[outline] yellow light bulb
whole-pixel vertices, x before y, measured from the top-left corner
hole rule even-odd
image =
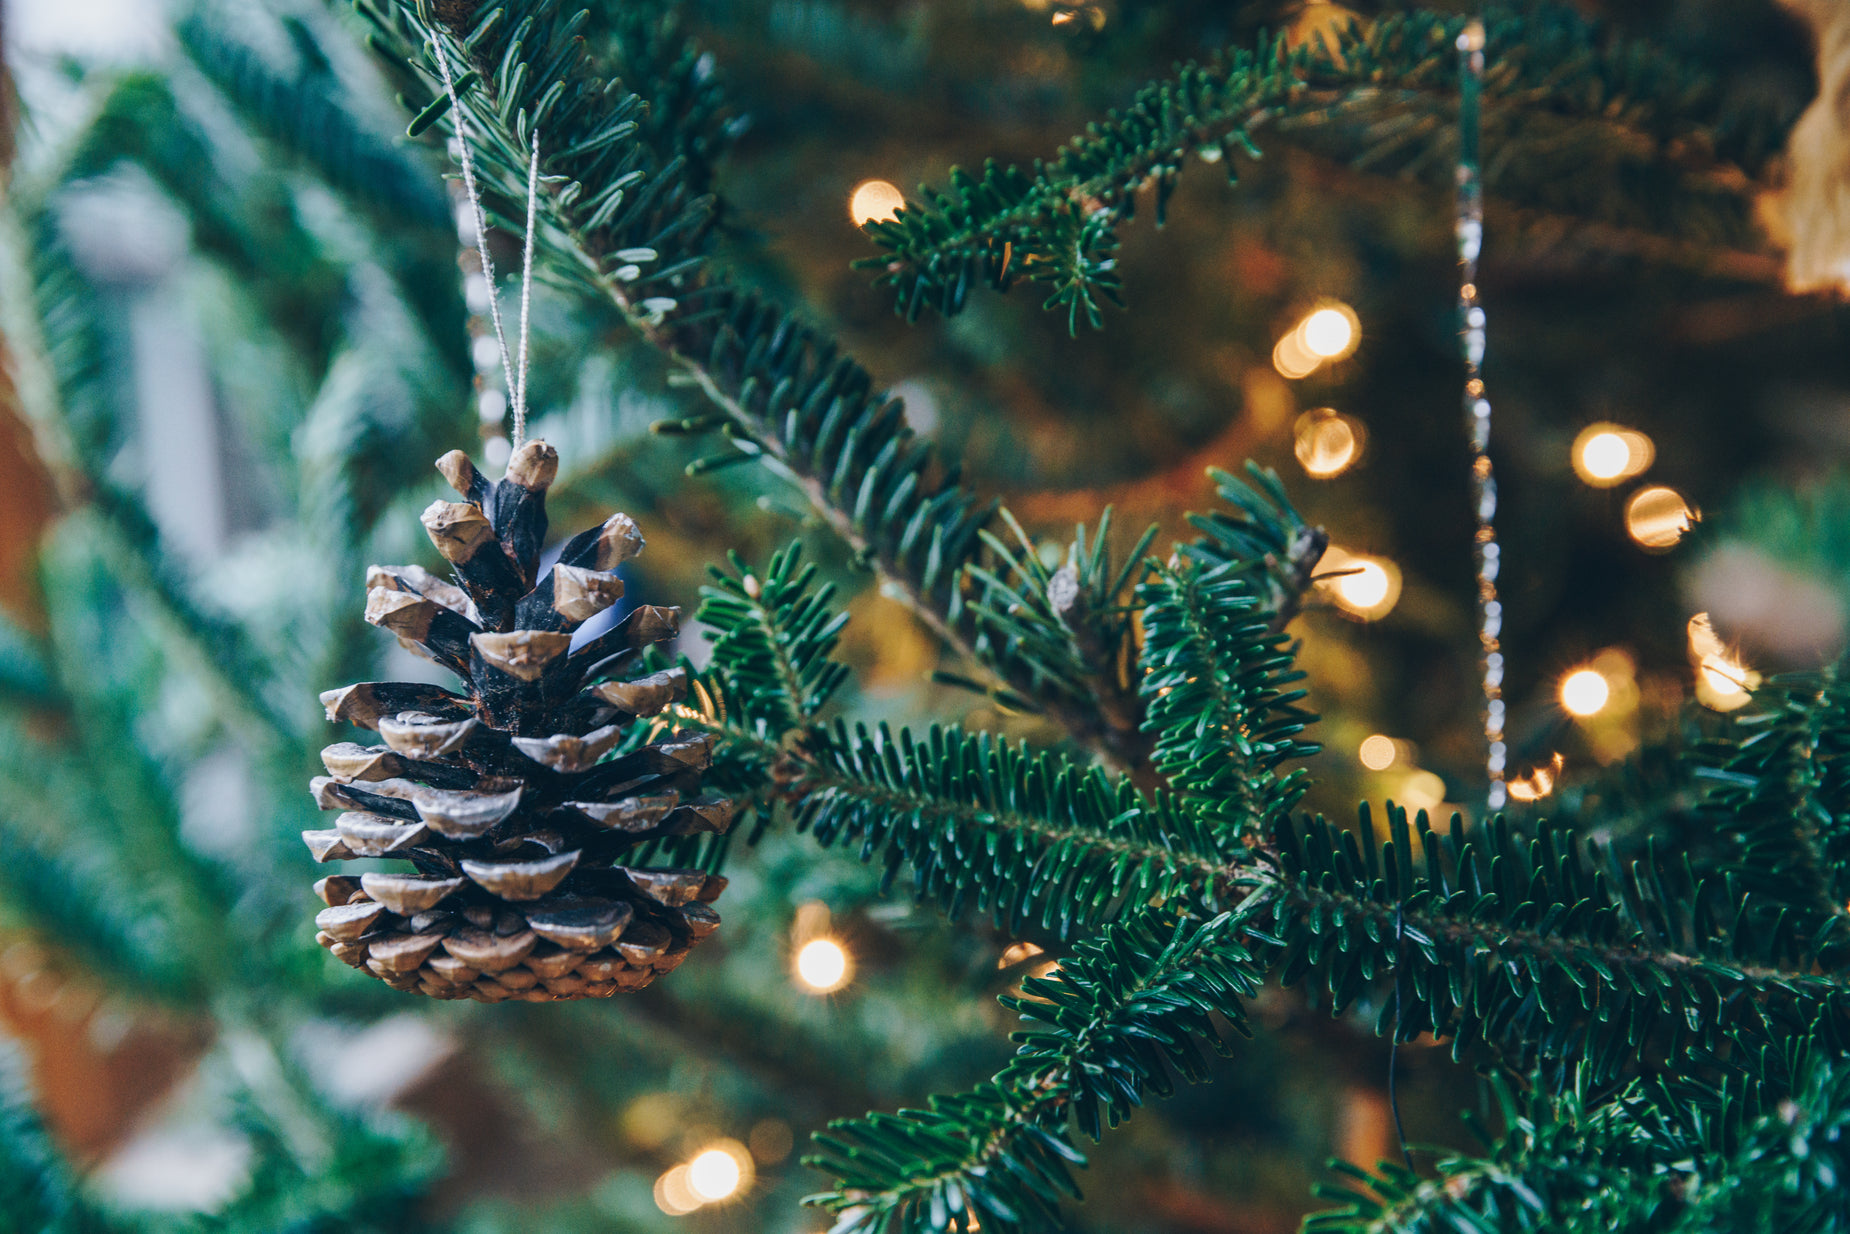
[[[1390,738],[1382,734],[1374,734],[1361,741],[1358,751],[1358,759],[1366,769],[1373,771],[1382,771],[1392,766],[1396,760],[1398,752],[1395,742]]]
[[[905,204],[904,196],[896,186],[884,180],[872,179],[860,183],[853,191],[849,203],[850,216],[859,227],[871,222],[894,219]]]
[[[1573,469],[1586,484],[1598,488],[1611,487],[1646,470],[1654,462],[1655,448],[1650,438],[1641,432],[1612,423],[1600,422],[1587,425],[1576,437],[1570,452]]]
[[[710,1203],[726,1199],[738,1191],[744,1179],[744,1171],[740,1160],[724,1148],[714,1147],[702,1151],[687,1164],[687,1188],[703,1203]]]
[[[1305,350],[1320,360],[1340,359],[1353,351],[1359,331],[1359,322],[1354,313],[1345,306],[1330,306],[1316,310],[1306,317],[1296,331]]]
[[[1318,584],[1339,608],[1353,616],[1366,620],[1374,620],[1386,615],[1397,602],[1401,586],[1399,569],[1384,559],[1360,556],[1332,545],[1317,564]]]
[[[1676,490],[1661,486],[1652,486],[1640,490],[1628,500],[1625,514],[1627,531],[1635,542],[1648,550],[1662,552],[1674,547],[1700,516]]]
[[[1359,459],[1365,435],[1359,423],[1329,408],[1320,408],[1300,416],[1294,428],[1294,452],[1307,474],[1314,478],[1331,478],[1345,471]]]
[[[1560,682],[1559,697],[1563,708],[1570,714],[1577,717],[1591,717],[1605,708],[1611,699],[1611,686],[1603,674],[1593,668],[1581,668],[1570,673]]]
[[[845,949],[831,938],[816,938],[804,944],[797,953],[795,966],[798,979],[814,993],[827,993],[838,989],[847,983],[850,971],[850,961]]]

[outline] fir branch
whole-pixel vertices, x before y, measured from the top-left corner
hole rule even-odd
[[[1251,49],[1232,49],[1210,64],[1184,66],[1030,170],[987,163],[980,177],[953,168],[949,191],[922,189],[923,201],[865,228],[882,255],[857,262],[895,290],[897,310],[911,321],[927,306],[952,316],[979,282],[1003,291],[1022,279],[1047,285],[1046,309],[1065,309],[1072,330],[1081,315],[1098,328],[1101,301],[1118,302],[1117,227],[1132,218],[1136,194],[1153,187],[1157,222],[1190,155],[1236,168],[1240,156],[1259,157],[1254,135],[1270,125],[1361,166],[1419,172],[1443,165],[1456,93],[1456,41],[1466,17],[1413,11],[1382,16],[1326,43],[1319,38],[1293,49],[1283,36],[1267,36]],[[1753,172],[1776,147],[1781,120],[1725,107],[1704,75],[1647,45],[1612,38],[1569,10],[1537,7],[1488,11],[1486,123],[1503,157],[1490,170],[1490,190],[1567,213],[1620,222],[1693,196],[1737,233],[1748,228]],[[1521,179],[1533,166],[1593,159],[1632,172],[1592,177],[1610,195],[1613,183],[1633,186],[1632,199],[1558,200],[1574,188],[1548,173]],[[1703,220],[1652,217],[1661,229],[1702,231]]]
[[[1228,839],[1258,834],[1269,820],[1286,814],[1308,787],[1302,767],[1281,776],[1280,765],[1311,756],[1320,747],[1297,738],[1316,718],[1297,706],[1307,692],[1289,688],[1305,676],[1252,586],[1249,573],[1239,561],[1213,566],[1192,562],[1175,569],[1159,568],[1138,589],[1143,608],[1142,690],[1149,703],[1146,726],[1157,734],[1154,763],[1175,789],[1192,799]]]
[[[1696,776],[1712,786],[1701,802],[1701,815],[1727,847],[1722,866],[1731,876],[1731,889],[1747,895],[1783,952],[1841,967],[1850,938],[1850,768],[1850,696],[1835,667],[1810,678],[1775,679],[1756,692],[1754,713],[1734,720],[1728,740],[1712,742],[1703,750],[1709,765],[1696,768]]]
[[[1378,1031],[1409,1041],[1423,1032],[1452,1039],[1456,1056],[1485,1039],[1523,1068],[1538,1060],[1578,1059],[1598,1078],[1623,1073],[1647,1043],[1716,1052],[1736,1036],[1749,1041],[1817,1038],[1840,1050],[1850,1005],[1850,982],[1784,963],[1741,904],[1731,920],[1716,920],[1712,900],[1691,874],[1668,866],[1655,856],[1627,867],[1598,860],[1581,839],[1551,827],[1524,843],[1499,819],[1467,839],[1458,818],[1444,838],[1417,821],[1426,872],[1417,871],[1407,811],[1389,806],[1392,841],[1378,849],[1365,807],[1358,838],[1320,821],[1277,821],[1269,858],[1273,868],[1252,877],[1256,897],[1270,908],[1270,927],[1253,931],[1276,946],[1284,984],[1317,974],[1337,1012],[1365,998],[1377,980],[1392,977],[1395,994],[1379,1000]]]
[[[1165,1097],[1173,1091],[1172,1073],[1195,1083],[1207,1078],[1201,1044],[1229,1053],[1213,1017],[1220,1015],[1245,1034],[1243,1000],[1255,993],[1260,977],[1236,940],[1237,920],[1227,912],[1201,924],[1154,911],[1125,920],[1076,947],[1053,974],[1023,982],[1024,997],[1003,999],[1032,1027],[1016,1034],[1018,1053],[992,1081],[964,1094],[933,1098],[928,1108],[834,1122],[814,1139],[819,1151],[804,1161],[837,1177],[837,1189],[806,1200],[839,1215],[834,1234],[898,1234],[903,1231],[994,1229],[1002,1234],[1056,1227],[1060,1197],[1080,1198],[1068,1168],[1086,1164],[1067,1131],[1069,1117],[1096,1141],[1105,1122],[1115,1126],[1151,1092]]]
[[[1018,932],[1031,924],[1067,936],[1157,898],[1211,907],[1222,894],[1224,863],[1214,830],[1166,793],[1147,796],[1097,767],[1083,767],[1053,753],[1034,754],[990,736],[934,725],[925,737],[840,723],[805,742],[781,787],[802,829],[810,829],[824,846],[858,841],[861,858],[883,862],[888,886],[908,863],[915,896],[937,900],[955,917],[972,901],[1006,931]]]
[[[814,587],[817,566],[801,564],[800,541],[773,556],[762,576],[753,572],[736,553],[731,555],[734,574],[709,565],[714,584],[703,588],[697,620],[712,630],[712,668],[732,703],[728,717],[738,717],[753,734],[776,740],[811,723],[849,674],[848,667],[829,659],[848,614],[835,614],[828,608],[834,592],[832,583]]]
[[[541,157],[542,246],[554,275],[609,303],[719,410],[718,418],[674,426],[688,432],[723,425],[735,448],[691,465],[696,472],[752,457],[791,480],[860,560],[880,571],[885,592],[901,600],[949,646],[988,665],[1016,695],[1032,691],[1021,666],[980,655],[965,592],[965,566],[982,563],[984,531],[996,509],[960,484],[906,425],[902,403],[877,393],[872,376],[823,334],[708,268],[707,243],[715,206],[689,182],[683,161],[641,142],[643,102],[614,92],[577,35],[584,15],[568,17],[556,0],[444,7],[438,25],[427,25],[409,0],[396,0],[384,11],[364,4],[385,53],[421,91],[433,92],[424,44],[441,37],[480,77],[461,99],[471,130],[483,136],[477,159],[493,212],[510,219],[525,187],[527,140],[537,130]],[[1072,731],[1124,766],[1137,766],[1148,748],[1136,725],[1101,723],[1097,701],[1055,697],[1048,710]]]

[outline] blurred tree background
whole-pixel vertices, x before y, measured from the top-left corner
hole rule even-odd
[[[1053,936],[1015,937],[879,890],[879,870],[778,827],[731,860],[724,929],[669,981],[608,1003],[479,1006],[411,1000],[336,964],[311,942],[314,870],[297,833],[318,823],[305,786],[324,735],[316,692],[388,673],[387,639],[361,622],[364,566],[426,557],[415,515],[441,488],[429,462],[448,448],[505,452],[473,255],[459,241],[455,171],[435,130],[416,137],[349,6],[284,0],[61,6],[19,0],[9,12],[3,414],[0,418],[0,865],[0,1022],[17,1042],[0,1222],[24,1230],[112,1222],[235,1230],[821,1230],[802,1144],[827,1121],[969,1085],[998,1069],[1015,1019],[995,999],[1062,954]],[[1281,31],[1297,46],[1397,5],[1175,0],[634,0],[592,4],[585,35],[676,118],[720,195],[718,252],[739,278],[826,327],[907,403],[906,418],[1037,534],[1061,538],[1111,504],[1123,553],[1149,521],[1173,538],[1214,493],[1204,469],[1255,459],[1283,475],[1301,511],[1387,581],[1379,596],[1327,583],[1297,623],[1322,745],[1310,807],[1347,820],[1358,797],[1477,814],[1483,795],[1466,441],[1459,416],[1451,122],[1437,114],[1325,112],[1253,127],[1263,158],[1215,149],[1180,178],[1158,229],[1149,192],[1110,257],[1124,303],[1074,327],[1031,285],[907,322],[863,260],[885,186],[947,185],[952,166],[1034,162],[1178,63]],[[1842,464],[1850,445],[1850,361],[1838,301],[1785,288],[1776,202],[1785,136],[1817,89],[1808,30],[1769,0],[1589,0],[1572,11],[1679,58],[1690,78],[1657,85],[1666,120],[1609,108],[1610,134],[1550,123],[1545,85],[1486,115],[1488,372],[1495,401],[1512,766],[1524,791],[1579,805],[1626,791],[1606,770],[1679,724],[1696,687],[1688,619],[1706,611],[1740,662],[1760,673],[1819,665],[1842,649],[1850,587]],[[708,561],[760,561],[798,535],[844,596],[851,718],[964,721],[1051,745],[1066,734],[1044,718],[946,679],[972,671],[872,580],[787,483],[755,465],[684,473],[711,448],[649,427],[705,411],[614,313],[544,280],[534,300],[533,431],[561,450],[553,524],[573,530],[626,510],[649,538],[631,596],[694,610]],[[1247,1234],[1296,1229],[1327,1157],[1396,1157],[1386,1042],[1288,989],[1256,996],[1254,1043],[1096,1149],[1079,1229]],[[1456,1143],[1454,1113],[1489,1097],[1443,1050],[1409,1046],[1395,1062],[1407,1137]],[[702,1206],[669,1171],[718,1146],[743,1172],[730,1196]],[[851,966],[827,992],[794,965],[810,940],[836,940]],[[1356,335],[1331,358],[1304,357],[1302,324],[1321,308]],[[1564,678],[1592,668],[1596,702],[1561,694]],[[82,1175],[83,1210],[59,1209],[64,1171]],[[518,236],[500,235],[500,266],[518,270]],[[691,621],[680,649],[699,663],[707,645]]]

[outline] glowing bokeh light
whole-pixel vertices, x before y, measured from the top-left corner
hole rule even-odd
[[[1313,478],[1328,479],[1343,473],[1360,458],[1365,435],[1359,423],[1329,408],[1321,408],[1306,413],[1298,418],[1294,428],[1294,453],[1307,474]]]
[[[1701,516],[1676,490],[1660,486],[1652,486],[1640,490],[1628,500],[1625,513],[1627,532],[1635,542],[1648,550],[1662,552],[1674,547]]]
[[[1606,488],[1638,475],[1650,467],[1655,457],[1655,447],[1650,438],[1639,431],[1615,424],[1601,422],[1588,425],[1576,436],[1570,454],[1574,469],[1582,481],[1593,487]]]
[[[687,1188],[703,1203],[711,1203],[729,1198],[737,1192],[744,1181],[744,1169],[742,1163],[733,1153],[722,1147],[711,1147],[700,1152],[687,1165]]]
[[[838,942],[828,938],[817,938],[804,943],[797,953],[795,967],[799,980],[814,993],[828,993],[841,988],[849,979],[850,962],[846,951]]]
[[[1571,715],[1584,718],[1596,715],[1606,707],[1612,696],[1611,684],[1601,672],[1591,667],[1573,670],[1563,678],[1559,687],[1559,698],[1564,709]]]
[[[1398,567],[1385,559],[1354,554],[1332,545],[1317,564],[1317,585],[1336,606],[1352,616],[1365,620],[1374,620],[1386,615],[1399,599],[1401,579]]]
[[[1304,349],[1312,355],[1325,361],[1344,357],[1353,351],[1359,332],[1359,322],[1352,311],[1345,306],[1330,306],[1315,310],[1303,320],[1297,331]]]
[[[1398,749],[1394,740],[1382,734],[1375,734],[1363,739],[1358,749],[1358,758],[1364,767],[1372,771],[1382,771],[1392,766],[1397,759]]]
[[[869,222],[892,220],[905,205],[904,196],[896,186],[884,180],[870,179],[859,184],[852,192],[849,203],[849,214],[857,226],[864,226]]]

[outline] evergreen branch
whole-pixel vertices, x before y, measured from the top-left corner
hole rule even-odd
[[[1316,718],[1297,706],[1307,692],[1289,688],[1305,676],[1252,586],[1250,571],[1238,560],[1210,567],[1196,562],[1154,570],[1137,592],[1143,608],[1142,690],[1149,703],[1146,727],[1158,734],[1153,762],[1175,789],[1192,799],[1228,840],[1261,834],[1268,820],[1286,815],[1308,786],[1302,767],[1281,776],[1280,765],[1312,755],[1320,747],[1297,738]]]
[[[403,148],[369,126],[347,105],[348,88],[334,70],[316,34],[297,16],[276,19],[292,38],[293,64],[280,64],[237,34],[223,4],[199,2],[174,25],[177,42],[194,64],[259,131],[314,169],[331,188],[405,225],[451,234],[451,207],[438,181]]]
[[[923,201],[865,229],[884,254],[857,262],[895,290],[897,309],[911,321],[928,305],[948,316],[960,311],[973,284],[1004,290],[1023,278],[1049,287],[1045,309],[1065,308],[1072,330],[1082,314],[1098,328],[1101,300],[1118,301],[1117,226],[1132,219],[1136,194],[1153,187],[1157,222],[1191,153],[1208,162],[1260,156],[1253,137],[1269,124],[1362,166],[1419,171],[1444,165],[1457,89],[1455,44],[1466,17],[1413,11],[1383,16],[1328,42],[1317,38],[1294,50],[1278,35],[1147,86],[1128,104],[1030,170],[987,164],[979,177],[953,168],[949,191],[922,189]],[[1488,172],[1491,191],[1597,218],[1666,208],[1657,203],[1695,196],[1737,232],[1748,228],[1753,171],[1776,148],[1781,119],[1725,108],[1704,75],[1645,44],[1612,38],[1568,9],[1532,7],[1487,11],[1486,124],[1502,157]],[[1547,173],[1522,181],[1525,168],[1593,158],[1632,173],[1593,177],[1608,193],[1617,182],[1636,185],[1631,200],[1559,201],[1575,189]],[[1688,231],[1698,224],[1675,216],[1653,222]]]
[[[880,571],[885,592],[901,600],[949,646],[990,666],[1016,694],[1030,693],[1031,683],[1011,679],[1018,666],[983,658],[966,604],[965,566],[983,563],[983,532],[996,508],[961,485],[905,423],[903,404],[876,393],[872,376],[823,334],[708,268],[707,243],[715,207],[688,179],[683,161],[642,141],[642,101],[613,92],[577,34],[585,14],[568,17],[556,0],[440,6],[437,25],[426,24],[411,0],[396,0],[385,10],[362,6],[377,28],[380,49],[419,91],[433,92],[425,43],[442,37],[479,78],[460,98],[472,132],[484,135],[477,159],[494,214],[513,219],[524,196],[529,138],[537,131],[541,166],[542,245],[556,275],[608,303],[718,409],[719,417],[673,426],[688,432],[723,426],[736,449],[691,465],[701,472],[751,455],[792,481],[860,560]],[[1124,766],[1136,766],[1147,747],[1136,726],[1102,723],[1096,701],[1055,697],[1048,710],[1072,731]]]
[[[1379,1000],[1378,1030],[1408,1041],[1423,1032],[1452,1039],[1457,1056],[1481,1039],[1502,1048],[1519,1067],[1537,1060],[1578,1059],[1597,1079],[1623,1072],[1647,1043],[1666,1042],[1676,1049],[1722,1050],[1735,1034],[1748,1041],[1819,1038],[1837,1049],[1844,1045],[1850,983],[1805,967],[1784,967],[1745,905],[1735,905],[1733,920],[1716,920],[1711,898],[1693,875],[1651,857],[1628,868],[1598,860],[1581,840],[1552,827],[1523,843],[1498,819],[1467,841],[1458,817],[1442,838],[1419,816],[1418,833],[1427,871],[1417,873],[1406,811],[1389,806],[1392,841],[1378,849],[1365,807],[1359,840],[1321,821],[1275,823],[1271,869],[1251,879],[1272,914],[1268,940],[1277,947],[1286,985],[1317,972],[1337,1012],[1364,998],[1377,978],[1393,977],[1393,996]]]
[[[1248,576],[1248,585],[1270,618],[1270,630],[1281,633],[1298,614],[1311,588],[1315,569],[1328,546],[1328,534],[1320,527],[1306,523],[1290,501],[1283,484],[1274,470],[1247,462],[1248,481],[1216,468],[1208,469],[1218,495],[1231,509],[1188,514],[1188,523],[1202,534],[1198,540],[1182,547],[1182,554],[1210,568],[1233,566]]]
[[[678,6],[665,0],[600,0],[595,9],[600,29],[607,35],[604,60],[625,87],[651,103],[639,122],[638,138],[664,162],[680,159],[682,174],[696,193],[711,192],[717,163],[748,126],[746,117],[734,115],[726,96],[725,82],[712,54],[687,35]]]
[[[1017,932],[1032,923],[1065,937],[1155,898],[1211,906],[1219,897],[1224,865],[1213,829],[1166,793],[1148,796],[1097,767],[1082,767],[1054,753],[1033,754],[990,736],[934,725],[922,741],[903,729],[896,738],[884,724],[874,731],[839,723],[803,744],[781,787],[799,822],[826,846],[858,840],[862,860],[881,859],[889,886],[908,863],[914,895],[939,901],[955,918],[972,900],[1006,931]]]
[[[1778,933],[1784,951],[1810,959],[1825,957],[1841,968],[1850,934],[1850,802],[1850,696],[1835,667],[1812,679],[1776,679],[1755,692],[1756,713],[1734,721],[1740,740],[1713,742],[1704,750],[1710,764],[1695,773],[1713,784],[1701,803],[1701,813],[1727,848],[1722,867],[1763,917],[1763,929]]]
[[[1024,997],[1002,1000],[1033,1026],[1016,1034],[1018,1053],[992,1081],[964,1094],[933,1098],[927,1108],[833,1122],[814,1139],[819,1151],[804,1162],[835,1175],[838,1189],[806,1200],[839,1215],[834,1234],[993,1229],[1003,1234],[1057,1227],[1060,1197],[1080,1197],[1068,1168],[1086,1164],[1066,1129],[1070,1117],[1096,1141],[1105,1122],[1115,1126],[1151,1093],[1167,1097],[1173,1090],[1172,1073],[1197,1083],[1208,1075],[1201,1042],[1222,1054],[1229,1052],[1213,1017],[1225,1017],[1237,1031],[1246,1032],[1242,1000],[1256,991],[1260,976],[1236,940],[1236,918],[1226,912],[1201,925],[1154,910],[1113,925],[1075,948],[1053,974],[1023,982]]]
[[[1584,1073],[1558,1097],[1534,1085],[1520,1101],[1498,1082],[1507,1128],[1483,1157],[1452,1156],[1439,1161],[1437,1177],[1425,1180],[1398,1166],[1384,1163],[1375,1174],[1341,1164],[1347,1186],[1318,1188],[1320,1195],[1344,1205],[1308,1217],[1304,1234],[1705,1234],[1721,1230],[1758,1234],[1838,1230],[1850,1215],[1837,1181],[1850,1162],[1844,1145],[1850,1128],[1850,1074],[1839,1060],[1811,1060],[1788,1088],[1760,1097],[1705,1092],[1690,1085],[1634,1083],[1604,1100],[1586,1085]]]
[[[715,585],[704,587],[697,620],[712,629],[713,667],[733,705],[728,712],[739,717],[754,734],[775,740],[810,723],[850,673],[846,666],[829,659],[848,614],[834,615],[828,606],[835,590],[832,583],[813,588],[817,566],[801,564],[801,545],[799,541],[773,556],[762,577],[752,572],[735,552],[731,557],[735,573],[708,566]]]

